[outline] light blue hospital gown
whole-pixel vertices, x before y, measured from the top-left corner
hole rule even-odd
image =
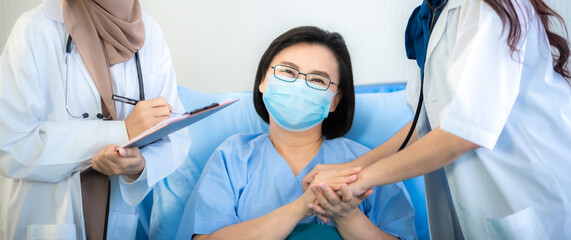
[[[317,164],[325,164],[344,163],[352,160],[366,153],[369,149],[351,140],[344,138],[323,141],[318,154],[296,177],[286,162],[276,150],[271,142],[267,133],[259,134],[240,134],[230,137],[217,148],[207,163],[203,172],[186,206],[176,239],[188,239],[194,234],[210,234],[224,227],[259,217],[269,213],[274,210],[299,198],[303,193],[301,181]],[[416,234],[414,228],[414,211],[408,195],[403,184],[399,182],[374,188],[374,194],[361,203],[360,208],[374,224],[384,231],[402,239],[416,239]],[[312,223],[323,224],[315,215],[303,219],[300,223]]]

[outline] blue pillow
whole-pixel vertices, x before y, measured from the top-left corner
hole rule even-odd
[[[186,110],[190,111],[210,104],[214,102],[220,102],[232,98],[239,98],[240,100],[232,105],[196,123],[189,126],[189,132],[192,142],[187,159],[176,171],[156,186],[154,190],[154,203],[152,221],[160,222],[164,226],[179,222],[186,203],[197,181],[206,162],[216,147],[229,137],[237,133],[260,132],[268,132],[268,126],[257,114],[254,107],[251,92],[232,92],[213,94],[195,91],[187,88],[179,86],[178,90],[180,98]],[[355,116],[352,128],[345,137],[353,140],[369,148],[373,148],[383,143],[410,121],[414,117],[406,104],[404,91],[398,91],[387,93],[381,92],[356,94]],[[419,177],[404,181],[415,209],[415,225],[419,239],[428,239],[428,228],[423,177]],[[177,232],[167,229],[155,229],[150,234],[151,238],[168,238]],[[170,186],[169,183],[176,182],[177,186]],[[169,212],[169,216],[163,216],[165,212]]]
[[[239,101],[216,113],[198,122],[189,126],[188,130],[192,143],[189,152],[189,157],[197,164],[197,168],[202,169],[212,153],[226,138],[239,133],[260,132],[268,131],[268,126],[257,114],[254,109],[252,92],[233,92],[214,94],[205,93],[192,90],[179,86],[178,90],[180,98],[186,110],[189,111],[208,105],[214,102],[220,102],[232,98],[240,99]],[[198,180],[198,176],[193,176]]]

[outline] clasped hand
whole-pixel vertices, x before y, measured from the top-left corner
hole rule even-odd
[[[361,170],[360,166],[355,168],[343,169],[334,169],[319,171],[319,173],[314,176],[312,182],[307,184],[308,186],[307,191],[311,191],[315,197],[314,201],[307,206],[325,223],[326,223],[333,219],[334,221],[347,220],[356,215],[360,211],[358,207],[361,202],[373,193],[373,189],[369,189],[359,196],[354,196],[349,188],[348,184],[355,182],[357,179],[357,175]]]

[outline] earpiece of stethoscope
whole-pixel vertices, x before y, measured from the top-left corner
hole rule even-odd
[[[66,48],[66,60],[69,60],[68,56],[71,54],[73,46],[72,42],[73,42],[72,38],[73,37],[69,36],[67,41]],[[67,64],[67,61],[66,62]]]

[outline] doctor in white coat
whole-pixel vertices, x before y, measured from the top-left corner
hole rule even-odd
[[[0,60],[0,239],[82,239],[86,237],[82,207],[82,193],[80,181],[80,171],[92,163],[95,170],[110,176],[110,191],[107,228],[94,231],[104,233],[108,239],[134,239],[139,219],[134,206],[140,202],[155,183],[175,170],[184,159],[190,144],[186,131],[182,130],[141,149],[114,150],[151,125],[169,116],[169,110],[183,111],[177,92],[177,86],[169,51],[159,27],[153,19],[141,11],[137,0],[106,1],[102,0],[45,0],[42,4],[21,16],[14,26]],[[88,10],[93,19],[103,16],[113,20],[109,22],[92,21],[100,36],[81,36],[84,27],[65,26],[62,2],[68,7],[83,4],[83,10]],[[107,76],[111,93],[139,100],[138,70],[134,55],[138,50],[145,100],[134,106],[104,98],[98,85],[92,75]],[[92,63],[86,64],[84,60],[101,60],[88,55],[90,48],[98,49],[105,45],[106,60],[114,62],[95,72]],[[70,31],[77,31],[68,65],[66,63],[66,45]],[[122,57],[124,61],[113,59],[111,46],[125,46]],[[133,20],[138,28],[130,33],[126,22]],[[114,18],[114,14],[126,9],[125,15]],[[101,32],[102,27],[110,29],[108,36]],[[112,34],[127,32],[126,38]],[[85,46],[86,39],[97,40]],[[93,5],[102,9],[94,10]],[[82,13],[76,9],[72,13]],[[129,46],[126,42],[136,42]]]
[[[424,102],[417,127],[418,139],[399,152],[395,153],[408,131],[406,127],[388,141],[350,164],[342,166],[318,166],[312,174],[331,169],[359,166],[368,166],[359,173],[357,181],[349,185],[357,196],[370,187],[394,182],[425,174],[430,234],[433,239],[571,239],[571,87],[568,82],[571,77],[568,67],[570,50],[568,41],[553,32],[553,26],[549,26],[550,17],[559,16],[540,0],[448,0],[435,25],[429,40],[424,69]],[[407,100],[412,110],[416,109],[420,93],[420,79],[408,81]],[[435,5],[443,0],[424,0]],[[319,213],[328,215],[323,209],[315,209]],[[556,54],[552,56],[550,42]],[[309,183],[311,176],[303,181]]]

